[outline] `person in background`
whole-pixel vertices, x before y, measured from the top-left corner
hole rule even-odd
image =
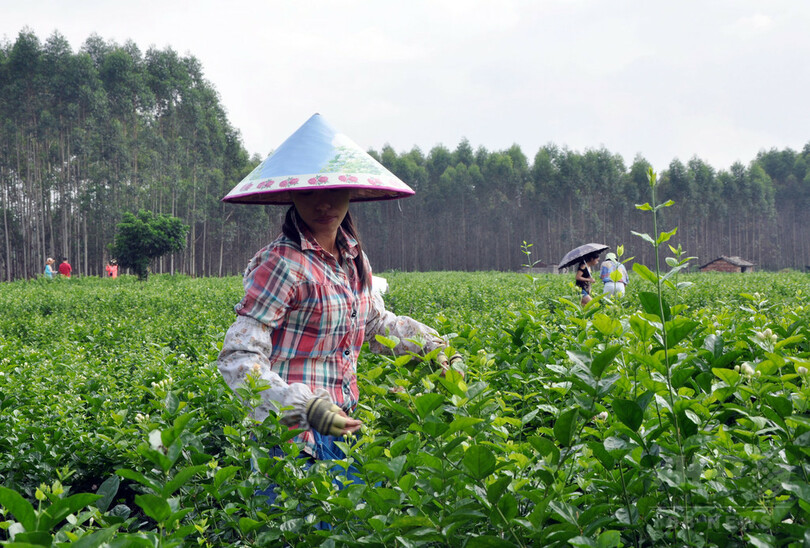
[[[72,268],[68,261],[67,257],[63,257],[60,264],[58,268],[60,275],[70,279],[71,276]]]
[[[118,275],[118,267],[116,259],[111,259],[106,266],[105,269],[108,277],[115,279]]]
[[[622,263],[618,261],[616,254],[611,252],[606,255],[605,260],[601,266],[600,277],[604,285],[604,292],[609,295],[614,296],[620,296],[624,294],[626,286],[629,282],[629,277],[625,267]],[[611,277],[611,272],[618,271],[621,275],[621,279],[614,281]]]
[[[391,352],[376,340],[375,334],[398,339],[395,353],[427,353],[448,346],[435,330],[407,316],[398,316],[386,310],[380,292],[372,292],[372,271],[348,207],[350,202],[400,198],[413,194],[412,190],[342,134],[338,134],[315,115],[222,200],[240,203],[290,204],[278,237],[252,257],[244,274],[245,297],[235,307],[237,318],[226,333],[217,364],[226,383],[234,390],[247,384],[248,375],[264,380],[269,387],[261,392],[261,403],[250,411],[255,420],[263,421],[268,415],[286,409],[280,419],[283,425],[304,430],[294,439],[303,444],[303,451],[310,461],[345,458],[337,443],[361,428],[361,421],[352,417],[358,403],[357,358],[364,341],[373,352]],[[317,166],[301,165],[301,159],[311,152],[335,171],[327,175]],[[289,170],[292,163],[300,173],[320,173],[312,177],[272,174],[278,164]],[[443,367],[462,368],[461,355],[454,355],[447,366],[438,358]],[[335,165],[343,158],[353,161],[350,165]],[[284,155],[291,150],[297,154],[291,158]],[[265,494],[273,500],[272,487]],[[337,141],[343,149],[332,148]],[[272,449],[283,455],[281,448]]]
[[[55,262],[53,258],[49,257],[45,261],[44,276],[48,279],[53,279],[54,273],[53,266]]]
[[[592,276],[591,269],[595,267],[599,259],[600,252],[596,252],[586,255],[578,265],[575,278],[576,285],[581,288],[581,305],[584,306],[592,300],[591,293],[591,284],[597,281]]]

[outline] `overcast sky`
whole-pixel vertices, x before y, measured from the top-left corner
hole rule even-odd
[[[664,2],[641,0],[236,0],[226,1],[182,0],[0,0],[0,39],[13,42],[24,27],[32,29],[43,42],[57,29],[77,51],[92,33],[120,44],[132,39],[144,53],[153,46],[198,58],[250,153],[268,154],[315,112],[365,148],[381,149],[387,142],[400,154],[418,146],[425,153],[439,143],[453,150],[463,138],[494,152],[518,143],[531,162],[539,147],[551,143],[578,151],[603,147],[622,156],[628,166],[639,153],[661,172],[676,157],[685,162],[696,155],[720,170],[739,160],[747,164],[761,149],[801,149],[810,139],[810,2],[799,0],[684,0]]]

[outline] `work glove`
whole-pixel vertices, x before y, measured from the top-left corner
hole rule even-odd
[[[440,351],[436,358],[442,369],[441,375],[445,374],[447,370],[451,369],[460,373],[464,378],[466,371],[466,366],[460,353],[455,353],[449,360],[444,352]]]
[[[326,398],[313,397],[306,403],[306,411],[307,421],[313,430],[323,435],[340,436],[342,435],[347,423],[347,417],[341,414],[341,409]]]

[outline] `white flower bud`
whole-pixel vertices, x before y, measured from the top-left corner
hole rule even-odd
[[[739,372],[740,371],[740,367],[739,365],[735,365],[734,370],[735,372]]]
[[[746,362],[742,364],[741,369],[741,373],[746,376],[751,376],[754,374],[754,370],[748,362]]]
[[[799,366],[797,369],[797,373],[800,375],[806,375],[808,374],[808,370],[807,368],[803,366]]]

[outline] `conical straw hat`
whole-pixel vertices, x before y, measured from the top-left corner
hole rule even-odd
[[[415,192],[405,183],[389,171],[344,134],[336,131],[319,114],[315,114],[306,122],[224,197],[223,201],[235,203],[276,204],[292,204],[291,191],[300,190],[347,188],[352,189],[351,201],[364,201],[394,199],[410,196]]]

